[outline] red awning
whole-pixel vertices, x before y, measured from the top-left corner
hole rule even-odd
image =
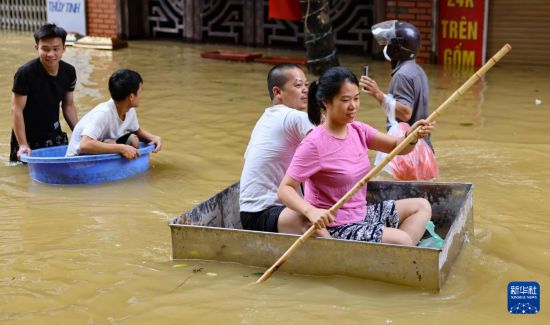
[[[269,11],[268,15],[270,19],[296,20],[302,20],[302,14],[300,8],[299,0],[269,0]]]

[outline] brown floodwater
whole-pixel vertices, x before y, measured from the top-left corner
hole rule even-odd
[[[116,68],[127,67],[139,71],[144,79],[144,90],[138,114],[141,127],[163,137],[163,151],[152,156],[150,172],[135,178],[93,186],[49,186],[31,180],[25,166],[8,164],[11,122],[10,101],[13,74],[19,66],[36,55],[30,34],[0,33],[2,60],[0,67],[0,317],[0,321],[27,323],[176,323],[187,322],[240,324],[275,323],[363,323],[388,324],[549,323],[550,316],[550,206],[548,201],[550,190],[550,69],[499,64],[440,117],[433,137],[441,172],[440,180],[474,183],[475,234],[463,248],[443,289],[437,294],[411,288],[354,278],[302,276],[277,272],[265,285],[248,287],[261,269],[237,264],[200,261],[172,261],[169,220],[239,179],[242,157],[255,121],[269,104],[265,80],[269,65],[201,59],[200,52],[221,47],[173,42],[134,41],[125,49],[114,52],[68,48],[63,59],[77,67],[78,82],[75,94],[79,117],[108,98],[107,79]],[[542,289],[541,311],[537,316],[511,315],[507,312],[507,284],[512,281],[538,281]],[[440,66],[424,65],[431,83],[431,110],[435,109],[469,77],[474,70],[446,69]],[[371,98],[363,96],[359,119],[383,130],[384,115]],[[389,66],[383,62],[370,62],[370,73],[385,90],[389,80]],[[341,63],[360,74],[365,58],[341,55]],[[303,54],[273,50],[271,55],[299,55]],[[203,272],[192,273],[201,266]]]

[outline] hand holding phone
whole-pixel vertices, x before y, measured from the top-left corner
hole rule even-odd
[[[368,64],[365,64],[364,69],[364,73],[363,75],[368,77],[369,68]]]

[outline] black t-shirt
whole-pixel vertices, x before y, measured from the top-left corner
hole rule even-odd
[[[39,57],[28,62],[19,68],[14,77],[14,82],[12,90],[14,93],[27,96],[26,104],[23,112],[25,124],[26,137],[29,142],[38,141],[54,133],[56,129],[59,129],[59,113],[60,103],[67,93],[74,91],[76,83],[76,72],[74,66],[60,60],[60,64],[57,76],[53,76],[49,75],[40,62]]]

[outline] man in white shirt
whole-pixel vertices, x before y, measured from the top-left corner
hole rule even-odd
[[[303,234],[311,225],[306,218],[285,207],[277,196],[278,187],[291,161],[295,151],[302,140],[314,127],[303,110],[307,107],[308,95],[308,84],[306,76],[300,67],[294,64],[282,63],[272,68],[267,77],[268,91],[273,105],[267,108],[254,127],[249,143],[244,156],[245,160],[240,182],[240,215],[243,228],[249,230]],[[319,233],[318,236],[329,236],[328,233]]]
[[[161,138],[139,127],[135,107],[139,107],[143,83],[141,76],[137,72],[127,69],[120,69],[111,75],[109,82],[109,90],[112,98],[108,101],[98,105],[79,120],[72,134],[67,150],[66,156],[73,156],[83,154],[117,153],[128,159],[133,159],[139,156],[138,146],[139,142],[136,138],[157,146],[153,152],[158,152],[161,148]]]

